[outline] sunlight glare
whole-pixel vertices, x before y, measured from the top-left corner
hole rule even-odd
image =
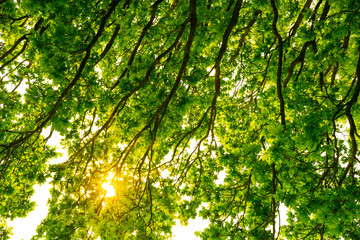
[[[104,182],[102,185],[102,187],[105,191],[106,189],[106,193],[105,197],[112,197],[116,195],[114,187],[111,185],[111,181],[114,177],[114,173],[110,172],[107,178],[107,182]]]

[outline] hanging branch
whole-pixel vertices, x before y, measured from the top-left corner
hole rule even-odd
[[[360,91],[360,79],[359,81],[360,75],[360,47],[359,45],[358,52],[359,50],[359,55],[356,70],[356,74],[357,80],[353,95],[351,99],[346,103],[345,113],[347,117],[349,125],[350,125],[350,131],[349,136],[350,134],[351,148],[351,153],[349,161],[346,167],[342,176],[339,181],[339,186],[341,186],[347,175],[350,169],[353,168],[354,163],[356,159],[356,156],[358,148],[357,145],[355,135],[357,132],[355,122],[351,113],[351,109],[353,105],[357,102]]]

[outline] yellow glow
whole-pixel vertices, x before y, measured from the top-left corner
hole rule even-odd
[[[103,189],[106,190],[106,194],[105,197],[112,197],[116,195],[114,187],[111,185],[111,181],[114,177],[114,173],[110,172],[108,177],[107,178],[107,182],[103,183],[102,186]]]

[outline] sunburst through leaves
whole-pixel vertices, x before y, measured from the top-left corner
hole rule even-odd
[[[115,175],[113,174],[115,173],[110,172],[109,174],[108,172],[108,178],[107,176],[106,180],[107,181],[102,184],[102,188],[106,191],[106,193],[105,197],[112,197],[116,195],[116,192],[113,185],[112,186],[112,182],[113,180]]]

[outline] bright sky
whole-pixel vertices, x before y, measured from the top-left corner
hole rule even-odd
[[[23,239],[26,240],[30,240],[32,236],[36,234],[36,228],[46,216],[48,211],[48,207],[46,206],[47,200],[50,196],[49,188],[50,190],[50,185],[46,183],[41,186],[35,185],[35,193],[31,199],[31,200],[36,202],[37,206],[36,206],[34,211],[33,211],[25,218],[18,218],[13,221],[8,222],[8,225],[13,227],[13,235],[10,240],[19,240]]]

